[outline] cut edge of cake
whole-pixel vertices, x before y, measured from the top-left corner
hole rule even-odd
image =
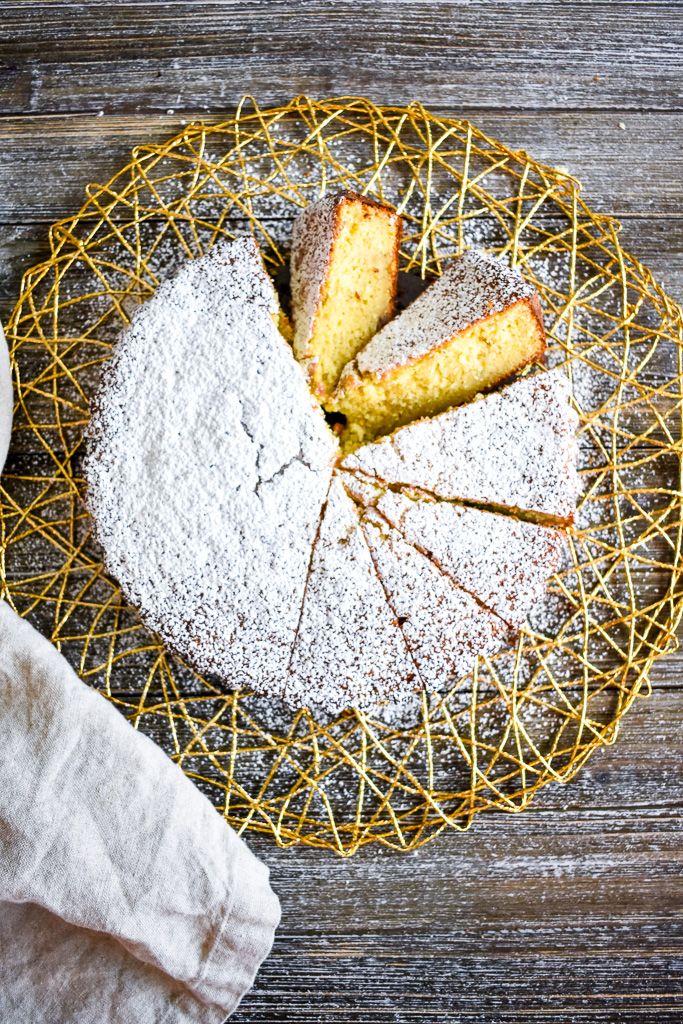
[[[424,688],[427,692],[441,692],[470,673],[478,656],[491,656],[514,639],[515,632],[500,617],[458,584],[433,561],[412,545],[377,510],[370,508],[361,517],[361,524],[389,606],[398,622],[417,669]]]
[[[399,250],[403,220],[393,208],[354,191],[327,194],[304,209],[294,223],[290,267],[294,354],[305,367],[312,390],[324,403],[334,389],[343,368],[367,342],[394,314],[397,285]]]
[[[402,630],[386,600],[386,595],[362,530],[357,506],[348,495],[340,478],[333,478],[313,549],[286,681],[281,697],[294,706],[320,706],[335,713],[351,706],[370,713],[385,705],[400,704],[420,693],[423,685]]]
[[[576,431],[579,419],[571,404],[571,391],[568,379],[559,368],[523,377],[495,392],[432,417],[416,420],[341,457],[340,468],[390,486],[417,489],[439,499],[468,503],[533,519],[541,524],[569,526],[573,522],[580,490],[578,473]]]
[[[448,261],[443,273],[404,311],[380,330],[343,369],[329,407],[346,417],[345,445],[349,448],[424,416],[431,416],[462,403],[508,379],[528,365],[542,361],[547,346],[541,304],[535,289],[517,270],[481,251],[472,249]]]
[[[567,544],[566,531],[520,520],[488,510],[442,501],[420,498],[408,493],[386,490],[372,498],[371,508],[403,536],[404,540],[430,560],[459,586],[516,631],[522,627],[545,591],[547,582],[561,567]]]
[[[180,318],[191,302],[199,302],[198,315],[212,326],[205,331],[216,354],[226,356],[225,348],[215,346],[215,323],[236,325],[236,336],[252,329],[263,340],[266,366],[277,362],[286,372],[277,378],[284,399],[291,388],[293,408],[301,410],[307,428],[291,446],[292,458],[283,464],[270,465],[254,433],[250,410],[241,402],[239,413],[233,404],[229,411],[233,422],[240,418],[239,429],[254,448],[258,479],[253,487],[245,483],[244,489],[262,502],[271,501],[274,490],[288,486],[300,499],[302,474],[320,479],[320,489],[332,474],[339,448],[278,326],[280,310],[277,295],[254,237],[246,235],[220,241],[202,256],[186,262],[162,283],[148,300],[135,308],[130,323],[122,330],[107,367],[107,371],[91,401],[91,418],[84,435],[86,446],[83,469],[85,503],[89,511],[92,536],[101,547],[103,564],[147,626],[160,634],[169,650],[188,660],[199,671],[218,674],[233,686],[253,685],[256,690],[263,670],[253,679],[247,663],[258,664],[258,651],[253,650],[241,663],[224,637],[229,634],[224,619],[212,634],[205,607],[197,603],[200,615],[179,620],[169,616],[162,602],[146,600],[143,592],[147,577],[137,578],[130,568],[130,551],[144,546],[136,542],[123,550],[111,547],[110,538],[121,534],[120,514],[128,525],[132,518],[120,512],[116,488],[106,498],[107,476],[119,487],[121,476],[119,465],[111,472],[104,456],[111,447],[112,421],[129,448],[128,418],[119,414],[117,374],[121,359],[145,347],[147,340],[160,333],[160,343],[152,347],[167,359],[169,336],[180,320],[169,326],[159,312],[166,307]],[[157,564],[147,591],[156,595],[162,588]],[[226,395],[221,393],[221,424],[226,428]],[[144,374],[124,374],[125,382],[144,381]],[[282,650],[289,654],[288,637],[279,638]],[[277,643],[264,637],[262,646],[276,649]],[[168,588],[176,588],[171,572]],[[173,591],[173,604],[181,599]],[[227,606],[223,599],[214,606]],[[284,482],[288,473],[292,483]],[[291,381],[286,377],[291,366]],[[187,336],[182,328],[178,336]]]

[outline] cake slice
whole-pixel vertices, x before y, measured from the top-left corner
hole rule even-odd
[[[313,551],[300,619],[292,654],[286,692],[288,702],[296,706],[322,706],[331,712],[354,706],[370,712],[384,703],[398,704],[415,697],[421,686],[415,666],[398,623],[387,604],[385,594],[360,527],[358,510],[346,493],[340,479],[332,480],[327,504]]]
[[[416,500],[404,494],[386,490],[376,501],[374,511],[400,532],[404,539],[431,560],[458,585],[517,631],[542,597],[548,578],[560,569],[567,539],[562,531],[480,509],[429,500]]]
[[[570,382],[559,369],[519,379],[496,393],[428,419],[419,420],[353,452],[341,461],[342,468],[394,485],[419,488],[438,498],[476,503],[565,525],[573,521],[579,489],[576,461],[577,457],[576,432],[578,418],[570,403]]]
[[[421,682],[430,690],[442,690],[454,681],[470,672],[477,656],[491,654],[510,640],[510,630],[502,620],[456,584],[430,560],[410,545],[373,510],[369,509],[363,517],[363,528],[389,604],[400,625],[418,669]]]
[[[293,345],[295,355],[306,367],[312,389],[324,401],[334,388],[343,367],[394,313],[402,220],[393,209],[353,192],[325,196],[305,209],[294,223],[291,259],[291,305],[294,328]]]
[[[506,379],[530,363],[541,360],[546,349],[541,304],[533,287],[503,262],[475,249],[450,261],[442,275],[401,314],[381,329],[343,370],[329,407],[347,417],[347,443],[355,444],[388,432],[417,418],[435,414],[466,401]]]

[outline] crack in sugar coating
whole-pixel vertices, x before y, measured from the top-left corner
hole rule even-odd
[[[215,247],[207,257],[188,263],[139,310],[130,328],[123,333],[110,360],[89,429],[86,465],[87,498],[107,567],[146,621],[174,649],[202,671],[218,673],[234,685],[262,687],[265,678],[273,692],[282,691],[312,542],[337,448],[287,346],[273,325],[278,304],[253,242],[244,240]]]

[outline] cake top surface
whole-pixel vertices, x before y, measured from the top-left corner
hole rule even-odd
[[[90,423],[85,470],[88,502],[108,568],[151,626],[175,649],[204,671],[224,673],[246,686],[282,674],[282,659],[291,649],[313,539],[338,448],[307,388],[304,377],[273,322],[278,308],[274,290],[251,238],[217,245],[206,257],[189,262],[140,309],[120,339],[108,364]]]
[[[509,630],[499,618],[458,585],[430,559],[386,523],[374,510],[370,509],[363,517],[363,527],[392,612],[401,623],[403,632],[422,685],[432,691],[438,691],[469,672],[477,655],[491,653],[508,639]]]
[[[511,626],[519,629],[542,594],[548,575],[559,570],[566,540],[561,531],[481,509],[455,505],[449,502],[416,500],[399,491],[385,490],[374,504],[377,512],[398,529],[408,542],[419,547],[457,583]]]
[[[344,370],[340,382],[340,388],[349,377],[379,375],[423,357],[477,321],[501,311],[519,300],[535,296],[534,288],[516,271],[502,261],[479,250],[470,250],[448,262],[442,274],[399,315],[382,328],[358,354],[353,362]]]
[[[385,592],[362,530],[357,508],[346,492],[340,475],[333,479],[316,542],[291,661],[291,692],[299,686],[299,704],[304,705],[313,699],[335,712],[351,705],[372,708],[386,700],[395,705],[416,704],[420,681],[403,633],[387,602]]]
[[[579,420],[571,405],[569,381],[560,369],[523,377],[499,391],[427,419],[416,421],[356,450],[342,461],[342,467],[382,480],[422,489],[442,499],[470,501],[519,509],[564,520],[573,518],[579,490],[576,468],[576,431]]]

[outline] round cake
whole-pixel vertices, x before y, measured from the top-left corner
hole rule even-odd
[[[440,690],[471,670],[475,658],[511,642],[559,565],[576,485],[573,461],[575,423],[564,379],[556,371],[513,383],[495,396],[407,425],[344,456],[309,388],[304,373],[277,327],[281,315],[274,288],[251,237],[217,244],[209,254],[188,263],[137,311],[106,365],[88,429],[85,473],[87,502],[107,570],[166,645],[200,671],[218,676],[227,688],[242,688],[335,713],[351,705],[366,711],[413,701],[422,689]],[[474,507],[486,457],[474,440],[495,452],[496,475],[481,482],[487,507]],[[505,488],[520,464],[520,449],[524,454],[524,486]],[[511,435],[506,417],[522,406],[525,414]],[[529,400],[529,387],[542,398]]]

